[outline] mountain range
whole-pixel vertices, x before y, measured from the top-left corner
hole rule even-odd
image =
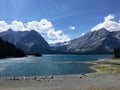
[[[82,36],[76,39],[69,41],[67,45],[64,45],[53,48],[56,50],[59,50],[69,52],[75,53],[86,54],[113,54],[114,50],[114,48],[116,48],[120,47],[120,31],[110,32],[104,28],[101,29],[96,31],[93,31],[89,32]]]
[[[50,53],[51,51],[50,47],[49,45],[39,33],[33,30],[29,31],[14,31],[11,29],[7,30],[9,31],[2,32],[0,33],[0,37],[4,40],[9,42],[10,43],[14,44],[17,48],[19,48],[24,51],[24,52],[28,54],[33,53]]]
[[[29,31],[14,31],[11,29],[8,30],[0,33],[0,37],[4,40],[9,42],[13,44],[18,48],[19,48],[24,51],[24,52],[28,54],[29,53],[37,53],[48,54],[68,53],[86,54],[113,54],[114,50],[114,48],[116,48],[120,47],[120,31],[110,32],[104,28],[102,28],[102,29],[94,31],[91,31],[82,36],[79,37],[79,38],[69,41],[70,42],[58,43],[56,44],[51,47],[50,46],[44,38],[37,32],[33,30]]]

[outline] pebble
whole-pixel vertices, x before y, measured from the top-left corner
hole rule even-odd
[[[30,77],[31,78],[27,77],[18,77],[14,76],[12,77],[6,77],[4,78],[3,76],[3,79],[8,80],[18,81],[21,80],[30,80],[43,81],[49,81],[55,78],[52,76],[42,76],[44,77],[40,76]],[[0,77],[0,80],[2,80],[2,77]]]

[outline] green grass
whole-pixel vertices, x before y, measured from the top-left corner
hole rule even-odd
[[[106,64],[98,64],[94,66],[92,66],[92,69],[96,70],[98,72],[107,73],[120,74],[120,65],[116,65]]]
[[[112,58],[108,58],[110,59],[106,59],[96,62],[97,64],[93,66],[90,67],[98,72],[103,73],[109,73],[116,74],[120,74],[120,57],[119,59],[117,58],[118,59]]]

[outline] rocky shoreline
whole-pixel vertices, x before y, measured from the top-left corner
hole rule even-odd
[[[83,74],[73,75],[62,75],[46,76],[41,76],[25,77],[1,77],[0,80],[0,90],[119,90],[120,88],[120,75],[118,74],[107,74],[99,73],[96,72],[96,73],[85,74],[81,73]]]

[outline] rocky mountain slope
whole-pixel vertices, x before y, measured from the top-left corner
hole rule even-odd
[[[4,40],[9,42],[13,44],[17,47],[21,49],[26,53],[28,54],[29,53],[51,53],[51,50],[49,45],[41,35],[37,32],[33,30],[29,31],[14,31],[11,29],[7,30],[9,31],[2,32],[0,33],[0,37],[4,39]]]
[[[102,28],[102,29],[95,31],[86,33],[85,35],[80,37],[80,38],[69,41],[67,45],[64,45],[56,47],[55,50],[59,50],[63,51],[76,53],[87,54],[112,54],[114,50],[114,48],[120,47],[120,31],[112,32],[107,31],[105,28]]]

